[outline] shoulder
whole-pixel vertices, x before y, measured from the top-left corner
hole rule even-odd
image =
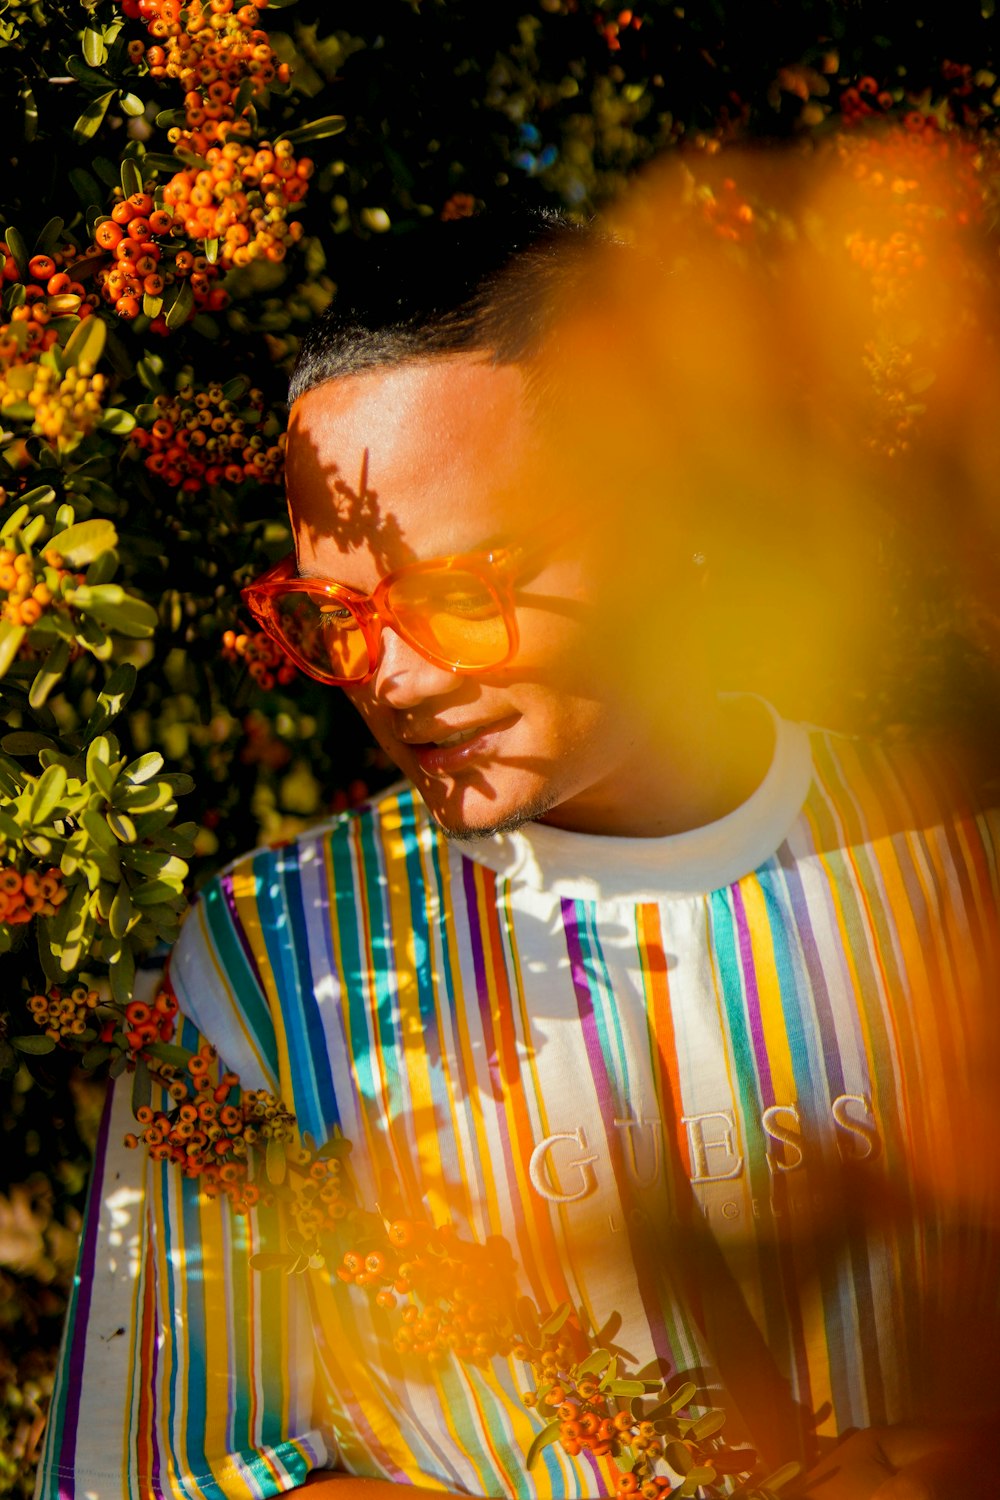
[[[442,837],[412,787],[401,782],[353,810],[313,826],[289,842],[252,850],[230,863],[205,884],[187,915],[169,961],[169,976],[183,1014],[216,1045],[231,1067],[260,1087],[273,1084],[275,1049],[274,1014],[296,990],[313,986],[318,975],[333,972],[343,945],[366,946],[362,929],[377,926],[379,910],[402,883],[414,884]]]
[[[808,726],[813,775],[801,822],[818,853],[916,836],[952,840],[959,836],[972,837],[993,860],[1000,845],[1000,818],[997,791],[960,743],[947,739],[875,738]]]

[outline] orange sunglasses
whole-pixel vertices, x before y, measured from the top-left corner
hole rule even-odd
[[[512,584],[528,555],[524,547],[509,547],[408,564],[383,577],[370,595],[333,580],[298,577],[295,555],[287,556],[241,592],[254,619],[300,669],[325,684],[357,687],[369,681],[377,668],[383,627],[389,626],[428,661],[455,672],[473,672],[505,665],[518,651],[518,633]]]

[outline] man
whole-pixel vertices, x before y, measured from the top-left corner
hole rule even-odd
[[[757,698],[719,696],[708,657],[696,516],[673,518],[667,544],[631,534],[627,509],[572,505],[545,436],[546,387],[535,361],[553,334],[553,300],[585,296],[588,237],[546,220],[453,226],[381,273],[367,302],[339,302],[311,333],[293,380],[287,478],[296,554],[248,593],[252,609],[305,671],[343,688],[409,783],[281,849],[252,854],[210,884],[189,919],[170,966],[190,1045],[208,1037],[245,1087],[270,1089],[316,1142],[343,1131],[363,1202],[395,1202],[476,1242],[502,1234],[539,1306],[571,1302],[635,1361],[692,1373],[768,1460],[819,1459],[807,1492],[833,1500],[1000,1493],[995,1447],[997,1201],[989,1149],[970,1179],[960,1162],[990,1128],[982,1080],[997,1056],[990,1000],[997,904],[995,826],[961,801],[932,757],[883,750],[788,723]],[[302,1486],[317,1500],[399,1484],[480,1495],[599,1496],[615,1486],[608,1467],[552,1445],[529,1473],[524,1454],[540,1423],[520,1402],[527,1378],[517,1357],[430,1365],[395,1352],[384,1313],[317,1264],[291,1277],[249,1266],[274,1229],[266,1212],[239,1221],[172,1168],[116,1149],[128,1117],[119,1100],[103,1138],[38,1496],[266,1496]]]

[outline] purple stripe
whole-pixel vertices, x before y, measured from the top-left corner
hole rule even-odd
[[[75,1468],[76,1447],[92,1292],[101,1214],[101,1205],[113,1094],[113,1089],[108,1089],[95,1150],[94,1164],[89,1190],[86,1217],[86,1231],[81,1246],[77,1272],[77,1294],[72,1310],[72,1342],[70,1346],[67,1374],[67,1395],[63,1416],[60,1452],[55,1457],[60,1470],[71,1471]],[[59,1500],[74,1500],[75,1484],[72,1478],[60,1478]]]
[[[485,947],[482,935],[482,919],[477,898],[474,862],[466,858],[463,862],[463,879],[468,915],[468,931],[474,966],[479,1014],[487,1049],[487,1060],[491,1083],[491,1092],[496,1106],[495,1117],[502,1144],[504,1173],[512,1207],[516,1212],[521,1206],[521,1193],[514,1164],[514,1150],[498,1048],[493,1023],[485,962]],[[517,1215],[518,1246],[526,1268],[530,1266],[529,1279],[537,1296],[537,1289],[530,1244],[525,1235],[525,1214],[520,1211]],[[496,879],[492,872],[481,867],[487,895],[496,900]]]
[[[775,1104],[774,1091],[766,1045],[749,928],[739,884],[731,886],[733,909],[737,929],[740,959],[746,998],[746,1012],[753,1048],[760,1089],[760,1097],[765,1108]]]
[[[235,937],[243,951],[248,967],[255,978],[263,994],[267,992],[257,959],[252,947],[251,941],[239,917],[234,891],[234,877],[232,873],[223,873],[218,876],[218,883],[224,897],[231,927],[231,935]]]

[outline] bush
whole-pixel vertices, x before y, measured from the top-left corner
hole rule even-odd
[[[976,18],[910,28],[893,47],[840,5],[680,7],[656,2],[633,12],[590,0],[481,5],[430,0],[367,0],[348,32],[318,0],[259,8],[223,0],[8,1],[0,15],[0,84],[7,138],[0,336],[0,955],[0,1069],[6,1149],[0,1204],[0,1493],[27,1494],[42,1426],[101,1083],[167,1034],[161,1018],[127,1014],[137,969],[172,942],[190,889],[227,857],[362,797],[389,774],[337,696],[297,679],[239,613],[239,588],[291,546],[281,496],[285,385],[301,329],[331,300],[337,279],[381,233],[406,233],[424,217],[455,218],[513,197],[589,214],[657,150],[687,142],[710,152],[723,140],[759,135],[802,142],[868,116],[917,116],[916,131],[991,124],[994,92],[986,32]],[[713,219],[724,230],[731,206],[709,193]]]

